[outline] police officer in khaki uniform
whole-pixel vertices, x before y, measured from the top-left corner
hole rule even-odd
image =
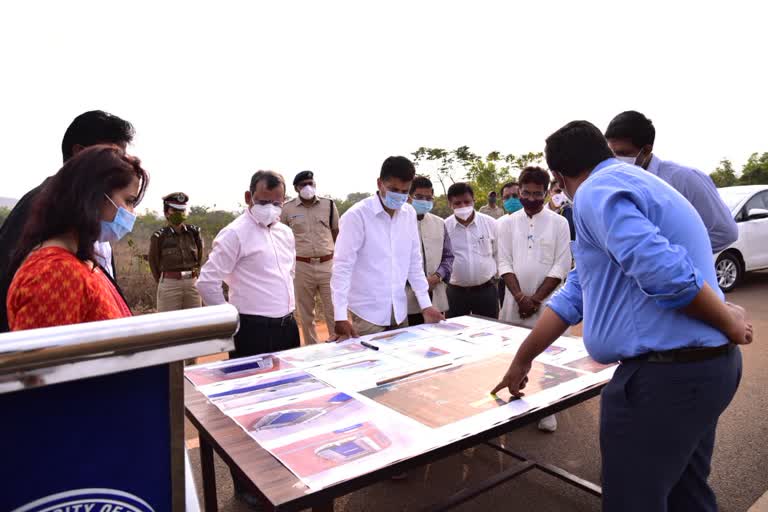
[[[201,298],[195,286],[202,262],[203,254],[203,241],[199,227],[185,223],[188,197],[185,193],[177,192],[163,197],[164,212],[168,225],[155,232],[150,240],[149,262],[152,273],[158,285],[157,296],[157,311],[160,312],[201,307]]]
[[[292,229],[295,239],[297,259],[294,284],[298,319],[301,326],[304,344],[313,344],[323,340],[318,340],[314,322],[315,316],[315,297],[319,292],[323,305],[326,324],[332,332],[335,325],[330,283],[332,271],[334,246],[338,231],[338,212],[333,200],[326,198],[317,198],[313,171],[303,171],[294,176],[293,185],[298,197],[284,204],[280,220]]]

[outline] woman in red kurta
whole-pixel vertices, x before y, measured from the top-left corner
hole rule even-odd
[[[79,260],[72,252],[60,247],[50,246],[33,251],[15,275],[8,296],[8,317],[11,330],[19,330],[119,318],[130,316],[131,312],[120,294],[104,272],[99,268]]]
[[[33,213],[26,225],[15,258],[15,272],[7,297],[8,320],[11,331],[129,317],[130,311],[117,286],[95,262],[93,243],[117,240],[131,230],[135,217],[132,212],[144,194],[148,178],[138,159],[128,156],[118,147],[101,145],[84,149],[70,160],[46,185],[34,204]]]

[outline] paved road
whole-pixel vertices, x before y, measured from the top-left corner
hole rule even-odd
[[[720,420],[711,479],[723,512],[745,512],[768,488],[768,355],[768,272],[749,276],[744,284],[727,298],[747,308],[755,325],[756,341],[743,350],[745,364],[742,383],[733,403]],[[477,482],[514,463],[485,447],[479,447],[411,472],[406,480],[380,483],[337,500],[335,511],[340,512],[373,512],[414,511],[473,482]],[[594,399],[558,415],[559,429],[555,434],[543,434],[531,426],[506,436],[506,444],[542,461],[553,463],[577,475],[595,482],[599,481],[600,465],[598,438],[598,399]],[[455,510],[485,512],[497,510],[589,512],[600,510],[599,500],[540,472],[531,472]],[[218,457],[217,477],[221,510],[227,512],[251,510],[233,498],[230,476]],[[188,424],[187,436],[196,479],[200,480],[199,457],[194,429]]]

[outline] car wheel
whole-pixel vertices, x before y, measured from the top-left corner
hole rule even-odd
[[[722,291],[727,293],[733,290],[741,280],[743,273],[742,267],[740,261],[734,253],[723,253],[718,259],[716,265],[716,269],[718,284]]]

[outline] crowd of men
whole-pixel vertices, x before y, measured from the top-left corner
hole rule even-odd
[[[571,242],[575,237],[572,202],[546,170],[535,166],[525,168],[517,179],[488,194],[488,204],[477,210],[474,190],[470,183],[453,183],[446,193],[453,214],[445,220],[431,213],[436,193],[429,178],[417,175],[413,163],[401,155],[385,159],[376,182],[376,193],[354,205],[340,219],[333,200],[317,197],[315,175],[310,171],[299,172],[292,181],[296,199],[283,203],[287,187],[281,174],[261,170],[252,177],[245,199],[248,209],[216,237],[208,260],[202,267],[197,285],[205,305],[224,303],[223,282],[229,286],[229,301],[240,309],[241,323],[233,356],[260,353],[299,346],[299,325],[306,344],[321,342],[314,327],[318,294],[332,341],[473,313],[532,328],[553,293],[562,286],[572,266]],[[612,121],[605,135],[620,160],[630,162],[663,179],[688,198],[708,227],[713,252],[720,250],[737,239],[736,227],[710,178],[699,171],[659,159],[652,152],[655,134],[652,122],[638,112],[623,112]],[[540,421],[541,430],[555,431],[555,417]]]
[[[693,381],[718,357],[727,356],[727,372],[740,368],[740,355],[721,344],[728,339],[735,344],[751,341],[751,325],[745,335],[743,313],[725,304],[711,288],[717,288],[711,255],[733,243],[738,235],[736,224],[709,177],[698,170],[660,159],[653,152],[655,128],[643,114],[629,110],[614,117],[604,134],[585,121],[572,122],[547,139],[547,161],[554,174],[535,166],[525,168],[517,179],[488,194],[487,204],[478,210],[471,183],[453,183],[446,192],[452,215],[445,220],[431,213],[436,195],[430,179],[417,175],[413,162],[399,155],[384,159],[374,194],[351,207],[341,218],[333,201],[318,196],[314,172],[298,172],[292,183],[296,198],[286,202],[287,185],[282,175],[272,171],[256,171],[243,195],[248,208],[217,235],[205,263],[200,229],[186,223],[188,196],[178,191],[162,198],[167,225],[152,235],[148,260],[157,285],[158,311],[231,303],[239,310],[240,324],[231,358],[289,349],[300,345],[299,325],[306,344],[340,340],[472,313],[534,328],[499,387],[508,387],[516,395],[525,385],[526,364],[552,340],[583,319],[599,332],[590,337],[606,345],[587,349],[599,360],[701,363],[675,370]],[[697,439],[669,436],[669,474],[652,469],[641,450],[647,443],[632,443],[621,435],[668,432],[632,405],[604,396],[604,410],[622,408],[622,415],[601,418],[604,447],[613,446],[610,456],[603,452],[604,478],[612,480],[613,497],[635,492],[616,483],[626,472],[626,453],[649,465],[644,475],[650,491],[640,494],[637,503],[664,495],[708,505],[714,501],[706,482],[716,423],[737,385],[729,380],[704,420],[711,422]],[[126,146],[134,135],[130,124],[97,110],[75,119],[62,146],[76,149],[105,142]],[[5,266],[38,186],[19,203],[0,230],[0,265]],[[109,245],[97,248],[101,266],[114,276]],[[316,334],[315,315],[322,314],[331,334],[327,341]],[[575,260],[591,264],[576,274],[571,246],[575,239]],[[541,421],[541,430],[555,431],[554,416]],[[654,487],[674,480],[678,494]],[[637,332],[636,314],[649,323],[642,335]],[[689,421],[679,411],[664,411],[681,422]],[[633,418],[633,424],[611,426],[620,418]],[[691,474],[688,483],[679,477],[678,466]],[[661,365],[654,386],[667,378]],[[621,334],[627,341],[614,350]],[[316,311],[318,295],[323,309]]]

